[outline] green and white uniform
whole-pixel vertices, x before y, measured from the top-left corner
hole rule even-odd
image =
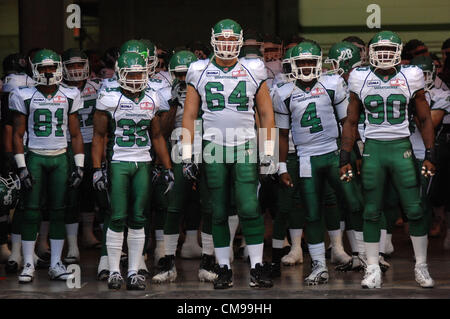
[[[22,240],[35,240],[39,223],[41,196],[47,196],[45,201],[50,214],[50,229],[49,238],[54,239],[64,239],[65,232],[64,223],[65,195],[66,191],[69,166],[66,153],[67,145],[68,118],[70,114],[75,113],[83,106],[79,90],[64,85],[60,85],[54,94],[44,95],[36,88],[17,88],[10,94],[10,110],[27,115],[27,129],[28,137],[27,144],[29,152],[26,157],[26,161],[28,169],[35,182],[32,189],[23,193],[23,200],[25,212],[22,228]]]
[[[211,198],[213,214],[212,229],[215,248],[228,247],[230,243],[227,208],[231,182],[234,186],[236,205],[245,238],[248,245],[259,244],[263,243],[264,226],[262,217],[258,209],[257,191],[258,179],[256,156],[254,105],[255,95],[268,76],[263,62],[259,59],[251,59],[241,58],[235,65],[228,67],[219,67],[214,60],[202,60],[192,63],[189,68],[186,79],[186,83],[194,88],[199,94],[201,101],[200,110],[203,122],[203,147],[212,150],[211,155],[219,157],[208,162],[204,162],[208,186]],[[229,159],[227,164],[226,157]]]
[[[423,220],[423,210],[420,204],[419,185],[410,140],[408,105],[418,91],[424,89],[424,77],[421,69],[415,66],[396,66],[397,72],[390,76],[382,76],[375,73],[372,67],[366,67],[358,68],[352,71],[349,78],[349,90],[357,95],[364,107],[365,117],[365,142],[362,167],[362,180],[365,205],[364,216],[364,242],[379,242],[379,223],[383,206],[383,188],[379,186],[384,184],[389,177],[398,192],[402,206],[410,222],[410,231],[412,236],[422,236],[427,233]]]

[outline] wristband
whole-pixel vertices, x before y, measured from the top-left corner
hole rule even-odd
[[[83,154],[75,154],[74,157],[74,161],[76,166],[79,167],[84,167],[84,161],[85,155]]]
[[[267,140],[265,141],[264,142],[264,155],[269,156],[273,156],[274,154],[274,148],[275,144],[273,140]]]
[[[182,161],[190,161],[192,157],[192,144],[182,144]]]
[[[340,151],[339,167],[342,167],[350,163],[351,153],[342,149]]]
[[[19,154],[14,155],[15,160],[17,164],[17,167],[20,168],[26,167],[26,165],[25,158],[23,153]]]
[[[287,170],[287,166],[286,162],[279,162],[278,165],[278,175],[281,175],[288,172]]]
[[[434,148],[430,148],[425,150],[425,157],[424,159],[429,161],[433,164],[435,164],[437,162],[436,159],[436,149]]]

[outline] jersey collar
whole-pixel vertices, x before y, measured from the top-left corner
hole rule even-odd
[[[122,89],[122,92],[121,93],[128,99],[135,103],[136,104],[140,103],[144,97],[145,95],[145,90],[147,89],[143,89],[139,97],[135,98],[131,98],[127,95],[125,93]]]
[[[211,61],[212,64],[218,68],[224,73],[228,73],[230,71],[235,67],[238,62],[238,60],[237,59],[236,63],[231,66],[226,66],[226,67],[218,65],[215,60],[215,58],[212,58]]]
[[[398,66],[395,66],[396,72],[392,74],[388,75],[384,75],[378,74],[373,66],[370,66],[370,68],[373,74],[375,74],[379,79],[385,83],[387,82],[398,74],[400,70],[400,65],[396,65]]]
[[[37,91],[39,92],[48,100],[52,99],[56,94],[59,90],[59,85],[57,85],[57,87],[54,92],[53,92],[49,94],[47,94],[43,92],[39,89],[39,86],[36,86]]]
[[[296,87],[297,87],[304,92],[309,94],[318,81],[316,80],[318,79],[314,79],[309,85],[305,86],[304,85],[299,82],[301,81],[296,80],[295,83]]]

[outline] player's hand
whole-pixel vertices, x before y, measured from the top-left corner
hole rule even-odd
[[[283,185],[287,187],[292,187],[294,186],[291,178],[289,174],[290,173],[284,173],[280,175],[280,179]]]
[[[22,188],[23,186],[25,190],[31,190],[33,185],[34,181],[30,173],[27,168],[28,167],[23,167],[19,169],[19,177],[21,184]]]
[[[156,165],[152,171],[152,180],[151,178],[152,184],[156,184],[160,178],[161,176],[162,171],[161,166],[157,165]]]
[[[424,160],[421,170],[422,175],[426,177],[426,178],[434,176],[435,174],[436,169],[434,164],[427,160]]]
[[[103,169],[101,168],[94,168],[93,179],[93,188],[98,191],[106,191],[108,187],[107,177]]]
[[[350,182],[354,175],[352,168],[353,167],[349,164],[346,164],[340,168],[340,179],[343,181]]]
[[[174,174],[172,169],[164,169],[161,176],[167,186],[166,191],[165,189],[164,195],[165,195],[173,189],[175,179],[174,178]]]
[[[197,177],[199,172],[198,164],[193,161],[193,158],[191,161],[187,161],[182,163],[182,169],[184,178],[185,178],[190,181],[197,181]]]
[[[71,174],[71,175],[68,180],[68,183],[70,187],[74,188],[78,188],[82,181],[84,173],[84,169],[82,167],[76,166]]]

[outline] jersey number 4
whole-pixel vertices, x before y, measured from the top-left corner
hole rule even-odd
[[[323,128],[321,124],[321,119],[317,116],[316,103],[312,102],[313,103],[309,103],[300,121],[301,127],[310,127],[310,133],[315,133],[319,132],[323,130]]]
[[[219,111],[225,108],[225,98],[223,94],[219,93],[224,91],[224,85],[220,82],[208,82],[205,86],[206,98],[207,106],[210,111]],[[237,111],[248,111],[248,103],[249,99],[246,94],[246,81],[240,81],[231,93],[228,99],[228,104],[237,104]],[[216,89],[213,94],[212,89]]]

